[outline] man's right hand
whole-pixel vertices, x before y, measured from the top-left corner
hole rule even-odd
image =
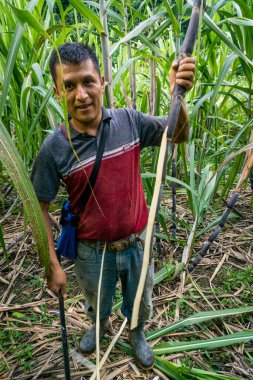
[[[47,284],[49,289],[57,296],[60,289],[61,293],[64,299],[68,298],[67,297],[66,290],[66,274],[62,269],[58,261],[55,250],[54,245],[53,234],[52,227],[48,211],[49,209],[50,202],[40,201],[40,205],[44,219],[46,228],[49,246],[50,263],[49,274],[47,278]]]
[[[56,295],[58,295],[59,290],[60,290],[64,300],[65,299],[67,298],[66,289],[66,274],[59,264],[52,264],[51,262],[49,274],[47,278],[47,284],[49,289]]]

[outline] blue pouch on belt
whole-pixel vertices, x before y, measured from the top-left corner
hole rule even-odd
[[[57,245],[56,250],[58,257],[61,256],[72,260],[76,258],[76,252],[77,244],[76,237],[77,225],[79,220],[79,216],[74,214],[71,209],[69,199],[62,206],[61,214],[60,223],[62,227],[59,237],[57,241]]]

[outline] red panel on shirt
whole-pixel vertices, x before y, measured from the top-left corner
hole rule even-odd
[[[95,186],[79,222],[78,229],[78,238],[95,239],[101,241],[114,241],[128,236],[146,226],[148,217],[148,209],[146,205],[141,179],[139,163],[140,147],[129,144],[124,146],[121,151],[108,153],[102,160]],[[73,173],[69,174],[67,178],[64,178],[74,212],[77,212],[76,203],[80,196],[87,182],[87,178],[82,168],[80,168]],[[93,163],[84,169],[89,178],[93,165]]]

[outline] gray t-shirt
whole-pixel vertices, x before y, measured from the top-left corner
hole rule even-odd
[[[109,120],[110,124],[103,157],[95,186],[78,225],[78,237],[109,241],[119,239],[137,231],[146,225],[148,213],[142,186],[139,163],[141,147],[160,145],[161,140],[166,121],[166,117],[153,117],[131,109],[121,109],[109,110],[102,108],[102,119],[103,125]],[[100,138],[101,128],[96,136],[92,136],[78,132],[72,128],[70,129],[72,147],[66,136],[66,131],[63,125],[46,139],[40,150],[34,165],[31,177],[35,191],[39,200],[44,201],[50,201],[54,199],[58,191],[61,180],[65,183],[73,209],[76,213],[78,200],[86,185],[96,157],[97,145]],[[74,148],[76,155],[72,153]]]

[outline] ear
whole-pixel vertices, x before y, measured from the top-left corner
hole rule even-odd
[[[62,99],[62,97],[58,90],[57,86],[55,85],[54,84],[53,90],[56,96],[57,100],[61,103]]]
[[[102,74],[101,79],[102,93],[104,93],[105,89],[105,79],[103,75]]]

